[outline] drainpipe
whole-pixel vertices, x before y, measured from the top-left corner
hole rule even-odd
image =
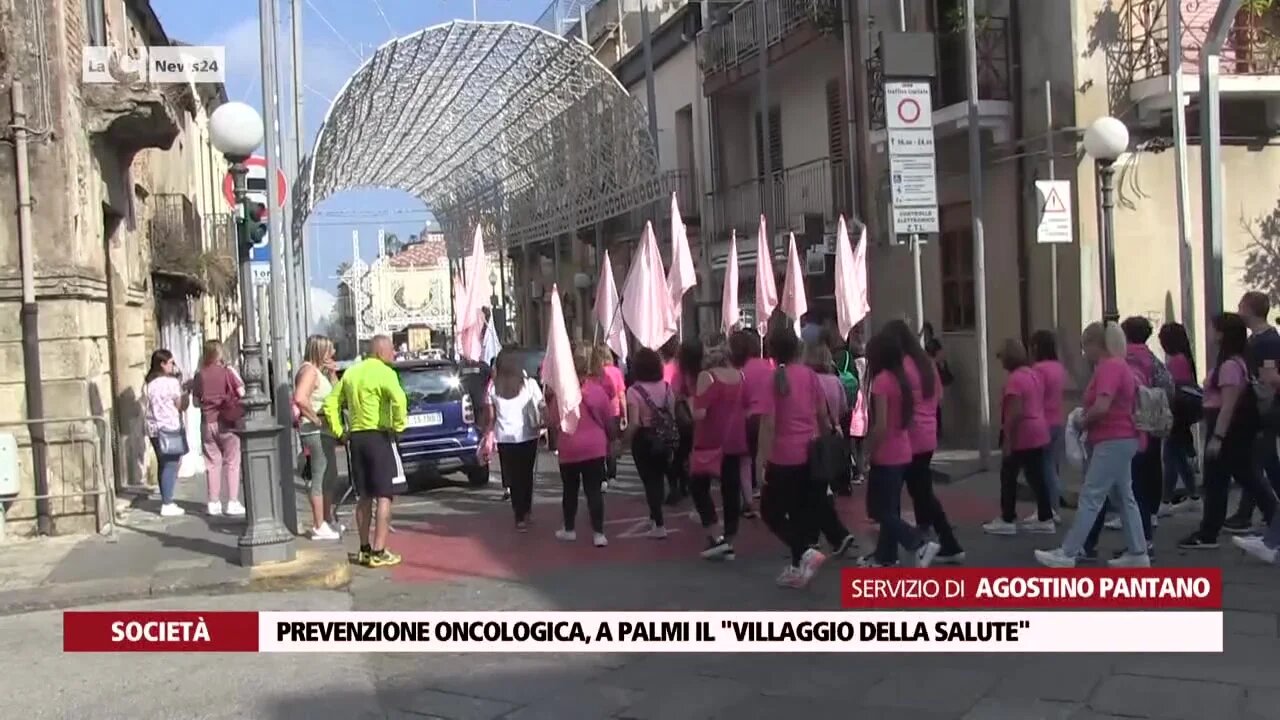
[[[15,80],[11,85],[12,125],[15,148],[18,202],[18,227],[21,269],[22,304],[20,309],[26,407],[28,420],[38,420],[44,417],[42,377],[39,349],[38,310],[35,294],[35,279],[31,208],[32,204],[29,166],[27,118],[22,82]],[[47,443],[43,424],[31,423],[28,429],[31,438],[35,492],[37,496],[49,496]],[[48,497],[36,501],[38,534],[47,536],[52,534],[52,519]]]

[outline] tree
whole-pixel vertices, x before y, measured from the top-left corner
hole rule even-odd
[[[404,244],[394,232],[385,234],[384,240],[387,256],[393,256],[404,250]]]

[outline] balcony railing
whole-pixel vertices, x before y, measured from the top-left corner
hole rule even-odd
[[[723,233],[731,229],[753,233],[758,224],[759,217],[764,211],[773,227],[782,227],[797,215],[820,215],[828,222],[834,222],[841,213],[848,215],[851,207],[848,172],[845,163],[822,159],[785,169],[775,174],[772,209],[766,208],[763,201],[768,193],[762,178],[755,178],[729,186],[710,195],[714,215],[715,233]]]
[[[1183,71],[1190,73],[1198,72],[1201,53],[1217,4],[1208,0],[1127,0],[1119,11],[1120,33],[1123,52],[1134,81],[1169,75],[1170,70],[1168,52],[1168,13],[1171,5],[1181,10]],[[1236,17],[1221,54],[1221,72],[1230,75],[1280,75],[1280,5],[1273,4],[1252,10],[1246,2]]]
[[[838,29],[841,21],[840,3],[836,0],[750,0],[734,6],[722,20],[706,29],[698,38],[704,74],[711,74],[739,66],[756,57],[759,49],[756,27],[759,12],[754,2],[765,2],[767,44],[771,47],[779,43],[798,28],[807,24],[824,33]]]
[[[699,219],[701,209],[699,203],[700,195],[697,188],[697,180],[693,172],[681,169],[664,171],[659,175],[663,196],[659,203],[661,207],[661,221],[670,220],[670,196],[675,193],[682,218],[686,223],[694,219]],[[653,206],[649,205],[633,209],[621,217],[623,225],[615,227],[618,232],[637,233],[643,229],[645,221],[650,217]]]
[[[1011,58],[1008,19],[999,17],[979,17],[976,32],[978,99],[1008,101],[1011,97]],[[968,98],[967,57],[964,32],[946,30],[936,35],[937,49],[937,77],[934,85],[933,100],[934,110],[965,102]],[[884,128],[884,75],[878,47],[868,62],[868,86],[871,90],[870,104],[872,125],[878,129]]]
[[[234,240],[234,224],[229,214],[202,217],[188,196],[180,194],[157,194],[150,199],[151,213],[146,228],[151,247],[152,273],[177,279],[186,293],[206,292],[219,297],[232,294],[237,286]]]

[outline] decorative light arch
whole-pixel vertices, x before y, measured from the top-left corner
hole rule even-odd
[[[359,188],[395,188],[417,196],[439,220],[454,256],[477,223],[486,227],[486,237],[509,246],[537,242],[617,215],[660,198],[656,150],[641,106],[583,44],[523,23],[452,21],[383,44],[348,80],[328,111],[310,156],[303,163],[293,191],[295,236],[317,204],[341,190]]]

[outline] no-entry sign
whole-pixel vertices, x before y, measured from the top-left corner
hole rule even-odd
[[[927,82],[898,81],[885,83],[886,116],[888,130],[905,130],[932,129],[931,104],[931,88]]]
[[[267,170],[266,158],[254,155],[245,161],[248,171],[246,180],[251,198],[267,207],[267,188],[266,184]],[[276,178],[278,199],[277,208],[283,208],[287,193],[287,182],[285,174],[277,168]],[[224,177],[223,186],[224,197],[231,208],[236,208],[232,174],[228,172]]]

